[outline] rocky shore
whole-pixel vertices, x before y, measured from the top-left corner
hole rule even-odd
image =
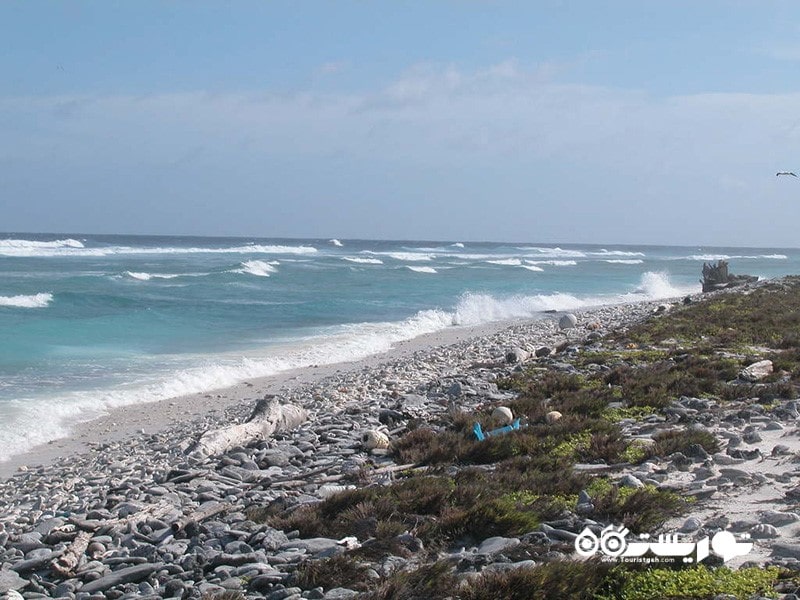
[[[683,308],[679,301],[604,307],[575,313],[577,325],[562,331],[558,315],[513,325],[497,333],[424,350],[369,368],[337,372],[312,385],[285,386],[275,400],[307,410],[307,419],[290,430],[210,456],[191,451],[203,432],[246,421],[259,398],[255,397],[214,414],[122,440],[98,444],[88,452],[63,457],[47,465],[24,467],[0,485],[0,598],[266,598],[276,600],[307,598],[394,597],[391,592],[373,595],[394,576],[434,563],[446,565],[457,586],[490,574],[500,574],[575,557],[574,540],[586,526],[595,531],[615,522],[602,517],[597,494],[588,486],[553,518],[515,535],[457,536],[459,543],[431,545],[414,526],[376,537],[375,522],[349,531],[304,536],[304,527],[282,526],[353,490],[388,489],[412,473],[453,477],[473,466],[404,459],[395,444],[415,430],[447,430],[456,415],[490,414],[496,407],[510,405],[521,393],[510,382],[531,370],[589,377],[611,370],[607,360],[591,360],[612,347],[608,334],[619,335],[647,319],[662,319]],[[775,376],[770,372],[754,370],[736,375],[748,388],[748,398],[723,401],[706,394],[676,396],[660,410],[629,412],[624,400],[613,406],[630,460],[580,462],[580,451],[571,464],[572,471],[611,482],[616,494],[621,488],[659,490],[690,500],[689,509],[660,520],[663,530],[696,535],[725,531],[750,534],[754,551],[728,561],[727,565],[770,564],[797,570],[800,546],[795,538],[800,500],[798,404],[778,392],[767,402],[758,396],[762,378]],[[688,430],[709,433],[718,444],[709,450],[700,442],[666,456],[648,452],[661,433]],[[324,576],[314,564],[354,568],[353,575]],[[750,365],[770,352],[751,348],[735,359]],[[776,589],[789,600],[795,588],[788,583]],[[646,458],[630,456],[630,449],[641,448]],[[361,505],[367,523],[370,510]]]

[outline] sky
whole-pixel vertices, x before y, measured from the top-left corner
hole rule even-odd
[[[800,178],[775,176],[776,171],[800,169],[800,3],[793,0],[621,0],[433,1],[227,1],[3,0],[0,9],[0,232],[120,233],[281,237],[800,247]]]

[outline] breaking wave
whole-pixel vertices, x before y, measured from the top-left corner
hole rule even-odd
[[[39,293],[32,295],[0,296],[0,307],[31,308],[43,308],[48,306],[53,299],[53,295],[50,293]]]
[[[438,272],[434,268],[425,266],[414,266],[408,265],[405,267],[412,271],[420,273],[434,274]]]
[[[258,260],[253,260],[251,261],[246,261],[241,263],[241,268],[233,270],[231,272],[244,274],[248,274],[261,277],[268,277],[273,273],[277,272],[275,265],[279,265],[278,261],[267,262]]]
[[[644,261],[640,259],[610,259],[603,261],[611,264],[624,264],[628,265],[643,264]]]
[[[343,257],[343,260],[355,263],[364,264],[383,264],[383,260],[376,258],[349,257]]]

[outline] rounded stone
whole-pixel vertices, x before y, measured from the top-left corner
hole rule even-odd
[[[362,433],[361,438],[361,442],[364,447],[369,450],[374,449],[384,449],[389,447],[389,439],[386,434],[378,430],[369,430]]]
[[[577,318],[574,314],[568,313],[560,317],[559,324],[559,328],[563,330],[571,329],[576,326],[577,322]]]
[[[508,425],[512,423],[514,419],[513,413],[509,407],[501,406],[494,409],[492,413],[492,418],[497,422],[503,425]]]
[[[558,411],[550,411],[545,415],[545,420],[547,424],[553,424],[562,419],[563,415]]]

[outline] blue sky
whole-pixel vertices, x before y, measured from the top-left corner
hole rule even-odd
[[[800,180],[774,176],[777,170],[800,168],[800,4],[793,1],[656,1],[270,2],[99,1],[93,2],[0,2],[0,231],[135,233],[711,245],[800,246]]]

